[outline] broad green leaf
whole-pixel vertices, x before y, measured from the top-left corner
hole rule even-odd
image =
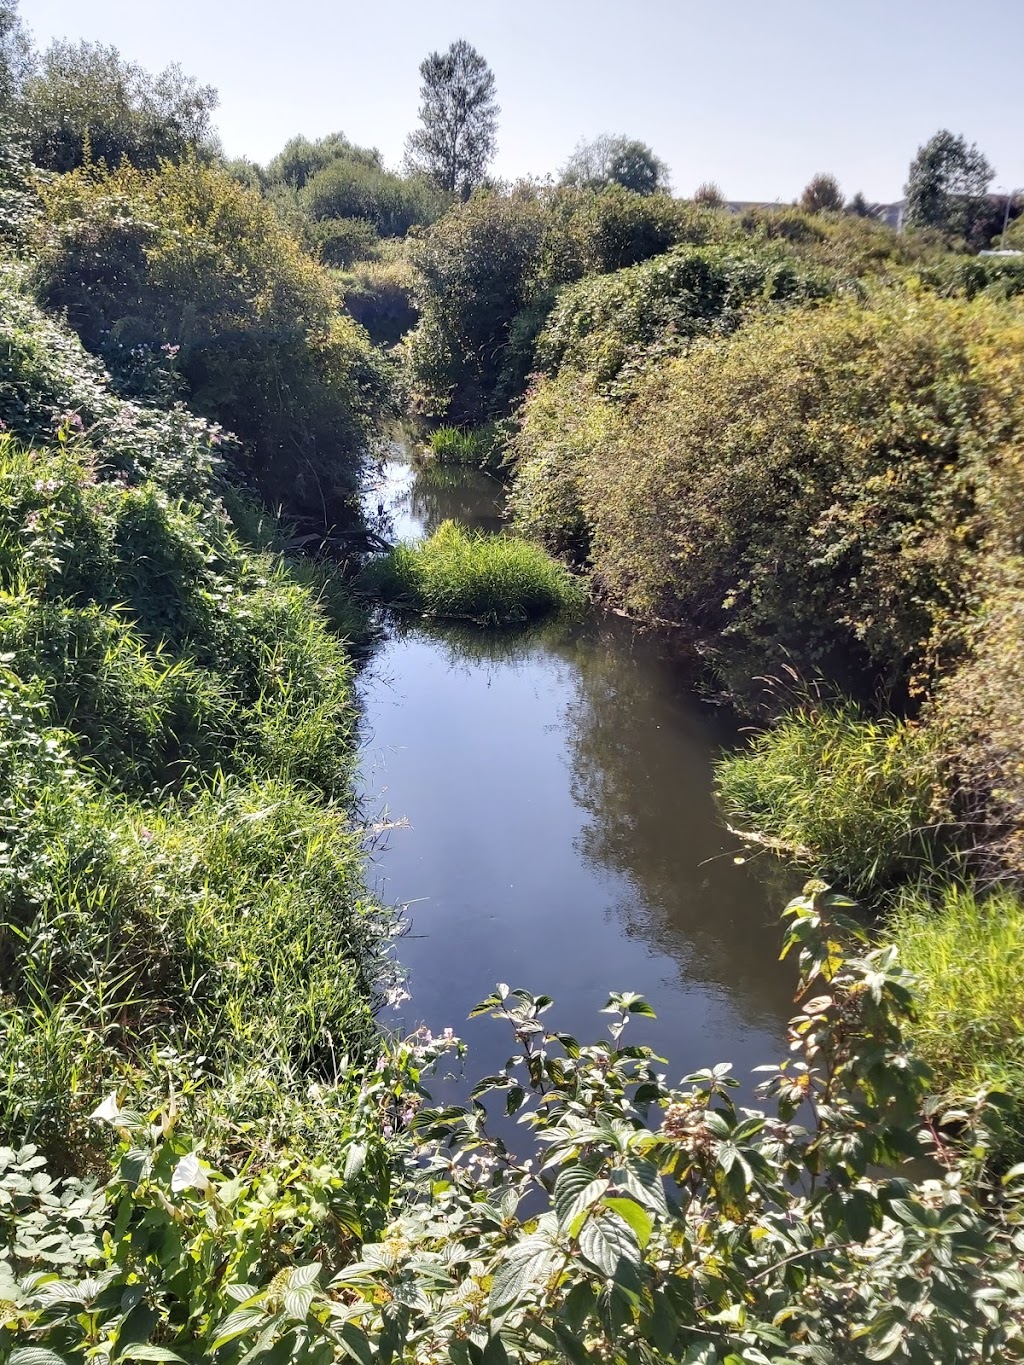
[[[181,1365],[186,1365],[182,1357],[168,1348],[146,1343],[142,1343],[134,1345],[130,1345],[119,1352],[118,1360],[131,1360],[148,1361],[181,1362]]]
[[[559,1175],[555,1184],[553,1200],[556,1215],[560,1227],[569,1228],[581,1214],[597,1202],[608,1188],[609,1184],[607,1177],[598,1177],[580,1164],[566,1167]]]
[[[668,1205],[662,1178],[656,1166],[646,1159],[630,1157],[626,1166],[613,1172],[613,1179],[616,1185],[627,1190],[630,1194],[647,1208],[663,1215],[667,1215]]]
[[[558,1261],[558,1256],[545,1237],[532,1236],[515,1245],[498,1263],[494,1270],[489,1303],[489,1310],[492,1314],[510,1306],[523,1297],[532,1286],[546,1279]]]
[[[374,1357],[370,1341],[362,1331],[352,1323],[342,1323],[336,1329],[343,1348],[351,1359],[357,1362],[357,1365],[371,1365]]]
[[[639,1204],[630,1198],[609,1197],[604,1200],[604,1206],[616,1213],[633,1231],[641,1248],[646,1246],[653,1230],[653,1217]]]
[[[48,1349],[40,1347],[22,1347],[14,1349],[9,1358],[9,1365],[69,1365],[65,1358]]]
[[[244,1333],[261,1328],[267,1321],[269,1314],[261,1308],[244,1308],[235,1310],[219,1323],[216,1329],[216,1336],[210,1348],[214,1352],[223,1345]]]
[[[580,1251],[584,1258],[601,1273],[609,1278],[614,1277],[620,1261],[638,1265],[640,1259],[639,1248],[629,1228],[613,1214],[589,1219],[580,1233]]]

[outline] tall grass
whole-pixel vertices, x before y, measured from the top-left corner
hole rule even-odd
[[[494,536],[467,530],[448,520],[428,539],[418,544],[402,544],[364,570],[363,586],[387,602],[411,608],[429,616],[468,619],[484,625],[508,625],[536,619],[558,609],[577,605],[582,599],[581,589],[571,574],[543,550],[528,542],[505,535]]]
[[[311,1086],[337,1082],[349,1063],[377,1047],[372,1014],[382,980],[391,918],[364,891],[362,835],[352,817],[350,784],[355,716],[347,633],[354,620],[343,588],[322,566],[299,572],[281,555],[282,529],[220,483],[210,454],[220,435],[196,419],[122,402],[72,339],[24,303],[0,388],[6,430],[0,431],[0,1131],[5,1142],[36,1141],[61,1170],[85,1171],[102,1159],[105,1138],[87,1116],[111,1090],[140,1111],[158,1107],[171,1091],[192,1132],[237,1162],[304,1132],[313,1146],[326,1135],[306,1113]],[[60,398],[59,436],[45,414]]]
[[[475,428],[464,428],[451,425],[441,425],[430,433],[427,443],[432,458],[443,464],[471,466],[496,472],[501,468],[504,450],[501,436],[496,423],[489,423]]]
[[[1000,890],[983,897],[969,887],[953,884],[934,897],[917,890],[903,895],[886,925],[886,940],[897,943],[902,963],[917,976],[916,1015],[910,1031],[920,1051],[934,1071],[938,1087],[958,1097],[991,1086],[1005,1087],[1011,1102],[1005,1146],[1008,1152],[1024,1149],[1024,901],[1016,891]]]
[[[939,803],[935,739],[925,728],[894,719],[870,720],[853,706],[810,706],[787,714],[775,727],[756,736],[744,751],[721,759],[715,769],[716,793],[729,818],[779,852],[820,870],[848,891],[858,892],[931,865],[939,850],[938,828],[944,814]]]

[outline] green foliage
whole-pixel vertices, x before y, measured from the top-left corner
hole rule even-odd
[[[407,164],[415,171],[426,175],[443,191],[466,198],[483,180],[487,165],[495,155],[497,119],[500,109],[495,99],[495,76],[479,52],[464,39],[457,39],[444,53],[432,52],[420,65],[421,78],[419,119],[421,126],[408,136],[406,147]]]
[[[491,410],[503,371],[504,355],[513,321],[534,297],[546,225],[546,213],[534,194],[505,195],[482,190],[441,218],[423,238],[413,243],[410,255],[417,277],[415,296],[420,313],[420,322],[404,344],[415,394],[428,413],[477,423],[494,414]]]
[[[355,717],[348,653],[328,623],[323,570],[294,571],[269,547],[280,537],[234,489],[227,500],[263,550],[245,544],[226,512],[214,454],[221,433],[182,410],[151,409],[119,398],[77,341],[16,292],[8,278],[0,407],[7,430],[0,435],[0,965],[0,1128],[40,1144],[60,1167],[81,1172],[104,1156],[87,1116],[110,1084],[139,1099],[188,1082],[190,1123],[218,1151],[245,1154],[279,1142],[282,1122],[302,1141],[307,1088],[373,1045],[371,1011],[388,970],[384,956],[390,922],[364,894],[362,836],[347,809]]]
[[[114,47],[98,43],[55,41],[42,57],[38,69],[26,78],[15,107],[16,117],[37,165],[64,173],[92,160],[114,167],[125,161],[139,167],[154,168],[165,158],[176,159],[208,148],[212,135],[211,116],[218,102],[217,91],[186,76],[175,63],[156,76],[134,63],[125,61]]]
[[[581,589],[566,570],[542,550],[526,541],[504,536],[470,532],[448,520],[427,540],[415,545],[402,544],[365,568],[362,579],[364,587],[385,601],[439,617],[465,618],[487,625],[508,625],[528,621],[560,608],[576,606],[582,599]]]
[[[404,256],[396,255],[379,261],[360,261],[337,278],[346,309],[360,326],[364,327],[373,342],[381,346],[394,346],[416,325],[418,314],[413,295],[415,282],[412,267]]]
[[[825,173],[817,173],[811,180],[802,192],[800,206],[808,214],[818,214],[824,212],[841,212],[844,204],[841,188],[835,176]]]
[[[911,164],[905,189],[907,226],[932,229],[970,240],[975,229],[994,170],[974,143],[968,146],[963,136],[955,136],[944,128],[920,148]]]
[[[843,667],[846,675],[903,686],[932,660],[936,641],[970,610],[981,564],[977,547],[991,539],[1013,540],[1000,527],[993,500],[1006,485],[1022,418],[1016,404],[998,400],[1020,384],[1016,312],[981,299],[971,303],[882,293],[868,308],[854,298],[812,310],[795,309],[750,323],[733,335],[653,367],[624,403],[607,407],[569,372],[539,385],[527,404],[523,432],[514,447],[521,474],[549,459],[549,432],[560,451],[559,413],[567,430],[593,438],[574,442],[568,463],[561,455],[561,482],[578,490],[550,507],[578,507],[588,530],[594,569],[606,591],[634,613],[687,620],[760,652],[779,643],[792,649],[803,672]],[[545,528],[550,542],[566,534],[556,523]]]
[[[289,140],[281,151],[266,167],[266,177],[269,184],[283,184],[300,191],[313,176],[337,160],[369,169],[383,170],[382,156],[377,149],[362,148],[352,143],[341,131],[312,142],[301,135]]]
[[[740,823],[761,844],[861,891],[931,867],[936,855],[943,812],[935,733],[924,726],[893,720],[871,720],[856,708],[809,705],[786,714],[774,727],[757,735],[744,750],[720,759],[715,772],[716,793],[730,820]]]
[[[754,308],[780,301],[796,302],[826,297],[836,289],[827,272],[806,267],[779,252],[728,246],[678,247],[632,268],[589,278],[561,291],[535,349],[536,369],[551,373],[566,365],[585,372],[596,386],[612,382],[625,366],[682,350],[696,336],[731,332]]]
[[[1024,1148],[1024,902],[1013,890],[997,890],[984,897],[972,888],[954,884],[935,894],[914,890],[902,896],[884,929],[897,947],[903,964],[917,978],[915,1014],[907,1029],[922,1057],[933,1070],[936,1082],[953,1104],[969,1101],[978,1091],[1004,1089],[1012,1109],[1000,1149],[1011,1159]]]
[[[475,1087],[470,1107],[431,1108],[423,1071],[459,1041],[420,1031],[360,1078],[336,1159],[305,1163],[286,1157],[228,1179],[201,1152],[173,1107],[138,1115],[110,1095],[95,1113],[118,1137],[119,1168],[107,1184],[55,1183],[30,1146],[2,1152],[0,1197],[13,1214],[1,1256],[6,1345],[17,1338],[26,1365],[34,1349],[77,1362],[99,1341],[123,1359],[238,1362],[254,1353],[286,1361],[580,1361],[596,1354],[625,1362],[676,1361],[697,1365],[867,1358],[908,1362],[1009,1362],[1024,1357],[1024,1280],[1020,1268],[1020,1170],[980,1197],[964,1181],[968,1166],[946,1139],[940,1110],[923,1126],[913,1117],[927,1090],[927,1073],[902,1036],[915,1002],[909,979],[890,948],[850,954],[859,932],[819,882],[789,905],[785,951],[801,955],[801,1004],[791,1027],[791,1056],[764,1079],[765,1110],[739,1106],[728,1064],[695,1073],[669,1088],[650,1049],[624,1037],[652,1008],[633,992],[608,997],[609,1038],[587,1045],[546,1025],[551,999],[501,985],[472,1012],[492,1015],[511,1028],[516,1055]],[[542,1154],[540,1169],[512,1154],[488,1126],[491,1099],[530,1127]],[[984,1155],[992,1111],[979,1099],[959,1120],[965,1139]],[[932,1179],[904,1175],[899,1164],[924,1152],[938,1159]]]
[[[645,142],[625,137],[605,135],[589,141],[580,141],[560,175],[562,183],[589,189],[599,189],[615,184],[640,195],[669,192],[668,169]]]
[[[103,355],[124,383],[147,397],[154,364],[172,372],[195,408],[234,430],[255,452],[251,474],[269,500],[335,515],[353,484],[356,465],[372,424],[389,395],[389,374],[363,331],[339,313],[331,279],[280,226],[270,205],[223,172],[191,161],[144,173],[127,166],[112,174],[87,168],[50,183],[44,194],[49,223],[36,273],[44,303],[65,311],[89,350]]]
[[[379,255],[380,237],[374,225],[363,217],[317,219],[311,223],[306,233],[306,238],[312,251],[324,264],[336,268],[346,269],[356,261],[373,260]]]
[[[402,177],[375,166],[347,160],[333,160],[311,177],[299,194],[299,205],[314,221],[324,219],[364,219],[374,227],[381,236],[403,236],[414,224],[427,225],[435,219],[444,207],[444,200],[424,177]]]
[[[443,425],[430,432],[427,447],[433,459],[443,464],[471,466],[495,471],[500,468],[503,456],[500,424],[491,424],[481,428],[467,429]]]

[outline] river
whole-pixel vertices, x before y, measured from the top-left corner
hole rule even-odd
[[[554,996],[550,1025],[591,1041],[604,1034],[607,991],[632,989],[647,997],[658,1018],[631,1021],[631,1041],[650,1043],[667,1061],[670,1080],[719,1061],[731,1061],[740,1074],[782,1056],[794,978],[778,963],[780,907],[786,893],[779,876],[736,860],[737,845],[724,829],[711,795],[712,761],[738,738],[729,716],[699,700],[689,681],[687,663],[670,641],[613,616],[595,612],[574,623],[554,622],[526,631],[486,631],[456,625],[391,620],[360,678],[364,734],[361,774],[363,805],[372,817],[406,821],[375,854],[376,890],[391,902],[408,904],[408,934],[397,943],[411,998],[384,1020],[397,1028],[453,1026],[471,1045],[468,1071],[474,1078],[502,1064],[510,1041],[494,1022],[464,1023],[468,1010],[500,981]],[[396,449],[368,500],[387,514],[396,538],[417,539],[448,517],[492,531],[501,524],[502,488],[476,471],[420,470]]]

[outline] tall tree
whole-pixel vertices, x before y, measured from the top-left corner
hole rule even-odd
[[[842,192],[838,181],[833,175],[819,172],[813,176],[801,194],[800,206],[804,211],[813,214],[829,211],[835,212],[842,210],[844,203]]]
[[[596,189],[615,183],[637,193],[649,194],[668,189],[668,168],[654,153],[650,146],[642,141],[621,136],[602,135],[589,141],[580,141],[561,173],[561,183]]]
[[[0,0],[0,116],[5,115],[17,100],[34,64],[34,56],[29,38],[19,15],[17,0]]]
[[[441,189],[467,197],[483,180],[486,167],[495,154],[497,119],[500,109],[495,99],[495,77],[483,57],[465,39],[458,39],[445,53],[432,52],[419,67],[422,80],[419,116],[421,124],[406,140],[406,159],[409,170],[427,173]]]
[[[984,207],[988,187],[996,172],[975,144],[968,145],[963,136],[955,136],[948,130],[942,129],[920,148],[910,166],[905,192],[905,220],[909,226],[929,227],[970,239]]]

